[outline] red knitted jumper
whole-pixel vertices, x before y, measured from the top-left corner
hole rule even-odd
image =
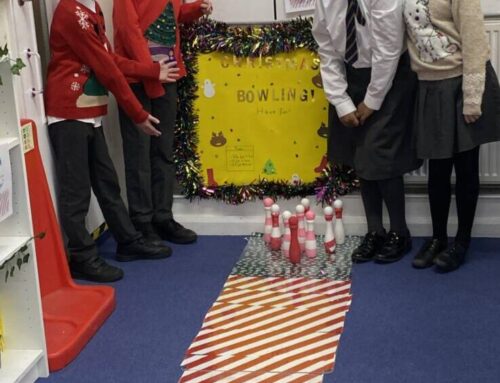
[[[103,116],[107,114],[108,90],[113,93],[118,103],[127,113],[133,121],[137,123],[145,121],[148,115],[132,92],[123,74],[150,79],[158,79],[160,71],[160,64],[146,63],[140,63],[115,55],[111,50],[111,46],[105,35],[105,27],[103,14],[97,2],[95,12],[87,8],[75,0],[61,0],[58,5],[53,16],[50,35],[51,58],[48,69],[48,76],[45,94],[46,115],[55,117],[69,119],[82,119]]]
[[[179,23],[185,23],[192,22],[203,15],[200,6],[202,2],[201,0],[192,3],[184,4],[182,0],[115,0],[113,11],[114,37],[114,42],[117,53],[123,56],[146,64],[152,62],[147,40],[144,35],[149,26],[156,21],[170,1],[173,5],[176,21]],[[165,91],[158,80],[147,80],[143,81],[147,95],[151,98],[161,97]],[[180,31],[178,27],[176,30],[175,59],[180,70],[180,77],[184,76],[186,73],[180,49]],[[129,82],[137,82],[137,78],[129,77]]]

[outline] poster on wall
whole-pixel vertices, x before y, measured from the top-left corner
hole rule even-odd
[[[12,176],[10,159],[9,152],[9,144],[5,143],[6,144],[0,144],[0,222],[11,216],[13,211],[12,196]]]
[[[194,107],[199,110],[198,147],[205,186],[211,186],[230,183],[237,185],[249,184],[264,178],[270,181],[286,180],[292,183],[313,182],[325,166],[328,106],[322,87],[317,54],[300,48],[292,52],[277,54],[269,57],[243,58],[228,54],[215,52],[199,55],[197,80],[200,85]]]
[[[312,11],[315,9],[315,4],[316,0],[282,0],[284,1],[285,9],[285,13],[290,13]]]
[[[289,198],[315,195],[320,202],[329,203],[338,195],[343,195],[358,187],[358,180],[352,170],[337,164],[329,164],[326,158],[328,127],[328,103],[323,92],[317,46],[311,33],[312,19],[299,19],[267,25],[236,26],[205,19],[199,23],[183,27],[183,55],[188,74],[179,84],[179,106],[174,157],[179,181],[186,198],[212,198],[235,204],[264,197]]]

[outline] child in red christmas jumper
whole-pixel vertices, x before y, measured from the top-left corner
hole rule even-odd
[[[185,244],[196,241],[197,235],[174,220],[172,211],[175,176],[175,165],[173,159],[174,131],[177,109],[177,86],[175,81],[162,81],[147,79],[140,81],[129,77],[130,87],[145,109],[149,110],[161,120],[158,129],[163,134],[159,137],[147,137],[130,128],[133,121],[123,108],[119,110],[124,152],[128,203],[131,217],[136,229],[142,232],[144,236],[153,240],[163,239],[174,243]],[[115,35],[114,40],[116,51],[125,57],[150,65],[155,61],[166,59],[177,64],[179,69],[178,78],[183,77],[186,73],[180,49],[181,44],[179,24],[191,22],[204,15],[210,14],[212,10],[211,0],[200,0],[186,4],[181,0],[121,0],[114,2],[113,18]]]
[[[120,261],[129,261],[137,259],[156,259],[168,257],[171,251],[161,243],[146,242],[141,234],[134,229],[120,195],[120,190],[116,173],[109,155],[103,132],[102,119],[107,113],[108,90],[114,94],[118,103],[136,124],[131,129],[140,129],[141,134],[157,136],[161,134],[153,125],[160,122],[144,109],[131,91],[123,74],[153,80],[169,80],[178,71],[165,61],[147,64],[135,62],[115,55],[105,34],[104,16],[98,4],[93,0],[61,0],[54,13],[50,36],[51,60],[49,64],[45,100],[49,126],[49,135],[54,152],[59,191],[59,209],[61,225],[68,241],[67,245],[70,257],[70,267],[73,277],[101,282],[109,282],[121,279],[123,274],[122,270],[107,263],[99,256],[97,248],[85,225],[92,188],[98,200],[106,221],[118,244],[116,258]]]

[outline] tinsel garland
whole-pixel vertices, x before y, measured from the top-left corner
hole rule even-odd
[[[291,184],[287,181],[268,181],[264,179],[248,185],[225,184],[214,188],[204,186],[200,173],[201,165],[197,149],[198,141],[197,128],[199,120],[194,105],[198,88],[196,77],[198,70],[197,58],[200,53],[222,52],[241,57],[251,57],[270,56],[303,48],[316,52],[317,46],[311,32],[312,20],[300,18],[290,21],[262,26],[234,26],[204,18],[198,23],[182,27],[183,56],[187,70],[187,75],[179,84],[179,106],[176,133],[175,156],[178,178],[186,197],[191,200],[195,198],[213,198],[235,205],[266,196],[289,199],[295,197],[302,197],[315,194],[319,203],[330,204],[339,195],[344,195],[359,187],[359,183],[352,169],[335,165],[327,167],[314,182]]]

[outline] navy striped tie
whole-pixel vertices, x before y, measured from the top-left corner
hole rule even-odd
[[[365,26],[366,21],[362,13],[357,0],[347,0],[348,2],[346,16],[346,43],[345,60],[348,64],[353,65],[358,59],[357,35],[356,30],[356,21],[361,25]]]

